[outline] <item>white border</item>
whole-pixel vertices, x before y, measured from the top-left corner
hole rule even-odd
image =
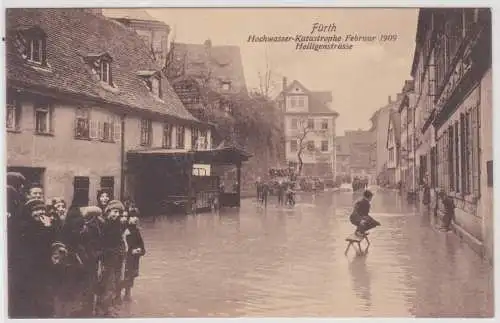
[[[425,0],[415,1],[402,0],[396,1],[380,0],[376,1],[370,0],[316,1],[270,1],[257,0],[253,1],[207,1],[193,0],[189,1],[175,0],[154,0],[144,1],[122,0],[51,0],[3,0],[2,5],[2,12],[0,18],[0,29],[5,37],[5,8],[10,7],[91,7],[95,8],[124,7],[144,7],[148,8],[157,7],[350,7],[476,7],[492,7],[493,35],[493,89],[493,110],[494,124],[493,128],[494,142],[500,139],[500,132],[494,125],[500,125],[500,115],[497,111],[498,94],[495,85],[498,79],[499,69],[497,62],[499,55],[498,29],[497,18],[499,18],[499,1],[486,0],[466,1]],[[201,320],[208,322],[228,321],[251,322],[275,322],[280,321],[299,322],[344,321],[349,322],[368,321],[372,322],[405,321],[413,319],[385,318],[342,318],[338,319],[328,318],[309,319],[297,318],[289,319],[271,318],[199,319],[162,318],[160,319],[112,319],[113,322],[148,321],[157,322],[174,321],[194,322]],[[0,317],[7,318],[6,299],[7,292],[6,279],[6,266],[2,261],[6,259],[5,244],[0,250],[0,260],[3,266],[2,292],[1,296]],[[0,189],[3,195],[0,205],[0,219],[2,226],[6,227],[5,184],[6,155],[2,160],[5,167],[1,168]],[[2,89],[1,98],[5,103],[5,41],[0,48],[0,55],[2,59],[0,84]],[[500,182],[500,173],[496,163],[500,158],[500,145],[494,145],[493,149],[494,161],[494,183]],[[498,246],[499,219],[495,223],[495,251]],[[495,304],[499,305],[498,292],[499,283],[495,278]],[[87,322],[88,320],[73,319],[63,320],[57,322]],[[6,152],[5,135],[0,142],[0,146],[3,152]],[[0,241],[6,241],[5,230],[0,230]],[[5,121],[4,109],[0,109],[0,120]],[[494,189],[495,199],[500,198],[498,189]],[[439,319],[442,322],[453,322],[453,319]],[[437,319],[416,319],[432,322],[439,320]],[[471,321],[483,321],[486,319],[471,319]],[[499,307],[495,306],[496,314]],[[495,215],[497,210],[494,205]],[[497,277],[495,268],[495,277]]]

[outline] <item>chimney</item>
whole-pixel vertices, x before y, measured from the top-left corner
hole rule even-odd
[[[388,102],[389,104],[393,102],[392,101],[390,94],[388,97]]]
[[[283,83],[282,87],[283,85],[283,89],[284,91],[287,86],[287,77],[283,77]]]

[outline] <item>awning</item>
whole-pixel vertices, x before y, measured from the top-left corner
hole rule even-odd
[[[191,159],[193,163],[206,164],[235,164],[246,161],[253,155],[237,147],[229,146],[225,146],[215,148],[217,149],[205,150],[189,151],[177,149],[157,148],[147,148],[127,151],[127,155],[131,157],[149,157],[172,158]]]

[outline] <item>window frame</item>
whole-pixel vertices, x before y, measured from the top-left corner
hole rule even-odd
[[[6,115],[6,130],[9,132],[16,132],[20,131],[20,125],[22,109],[20,102],[16,96],[12,94],[7,94]],[[9,115],[12,115],[12,121],[13,125],[9,127]]]
[[[150,147],[152,144],[152,119],[142,118],[140,122],[140,145]]]
[[[185,149],[185,127],[183,126],[178,126],[180,125],[176,126],[176,132],[175,145],[176,149]]]
[[[90,108],[78,107],[75,111],[75,120],[74,139],[83,140],[89,140],[91,139],[90,132],[90,125],[91,121],[90,116]],[[81,124],[87,125],[86,126],[86,136],[84,133],[83,135],[79,133],[79,128]],[[79,115],[82,111],[85,115],[81,114]]]
[[[53,118],[54,120],[53,111],[53,107],[50,103],[42,102],[44,103],[39,103],[35,104],[34,109],[34,118],[35,124],[34,131],[35,129],[35,134],[40,135],[53,135],[54,131],[53,126]],[[47,129],[46,128],[43,132],[39,127],[40,123],[39,122],[38,114],[40,111],[46,113],[45,119],[46,123],[45,125]]]
[[[324,152],[328,152],[329,150],[329,144],[328,140],[322,140],[321,143],[321,151]],[[325,148],[324,144],[326,143],[326,149],[323,148]]]
[[[173,128],[172,124],[171,124],[167,122],[163,122],[162,129],[162,147],[164,148],[171,149],[172,147],[172,134]]]

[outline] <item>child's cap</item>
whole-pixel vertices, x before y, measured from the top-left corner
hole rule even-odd
[[[105,209],[105,213],[106,213],[114,209],[118,209],[119,211],[124,212],[125,211],[125,207],[124,207],[123,203],[117,200],[113,200],[109,202]]]

